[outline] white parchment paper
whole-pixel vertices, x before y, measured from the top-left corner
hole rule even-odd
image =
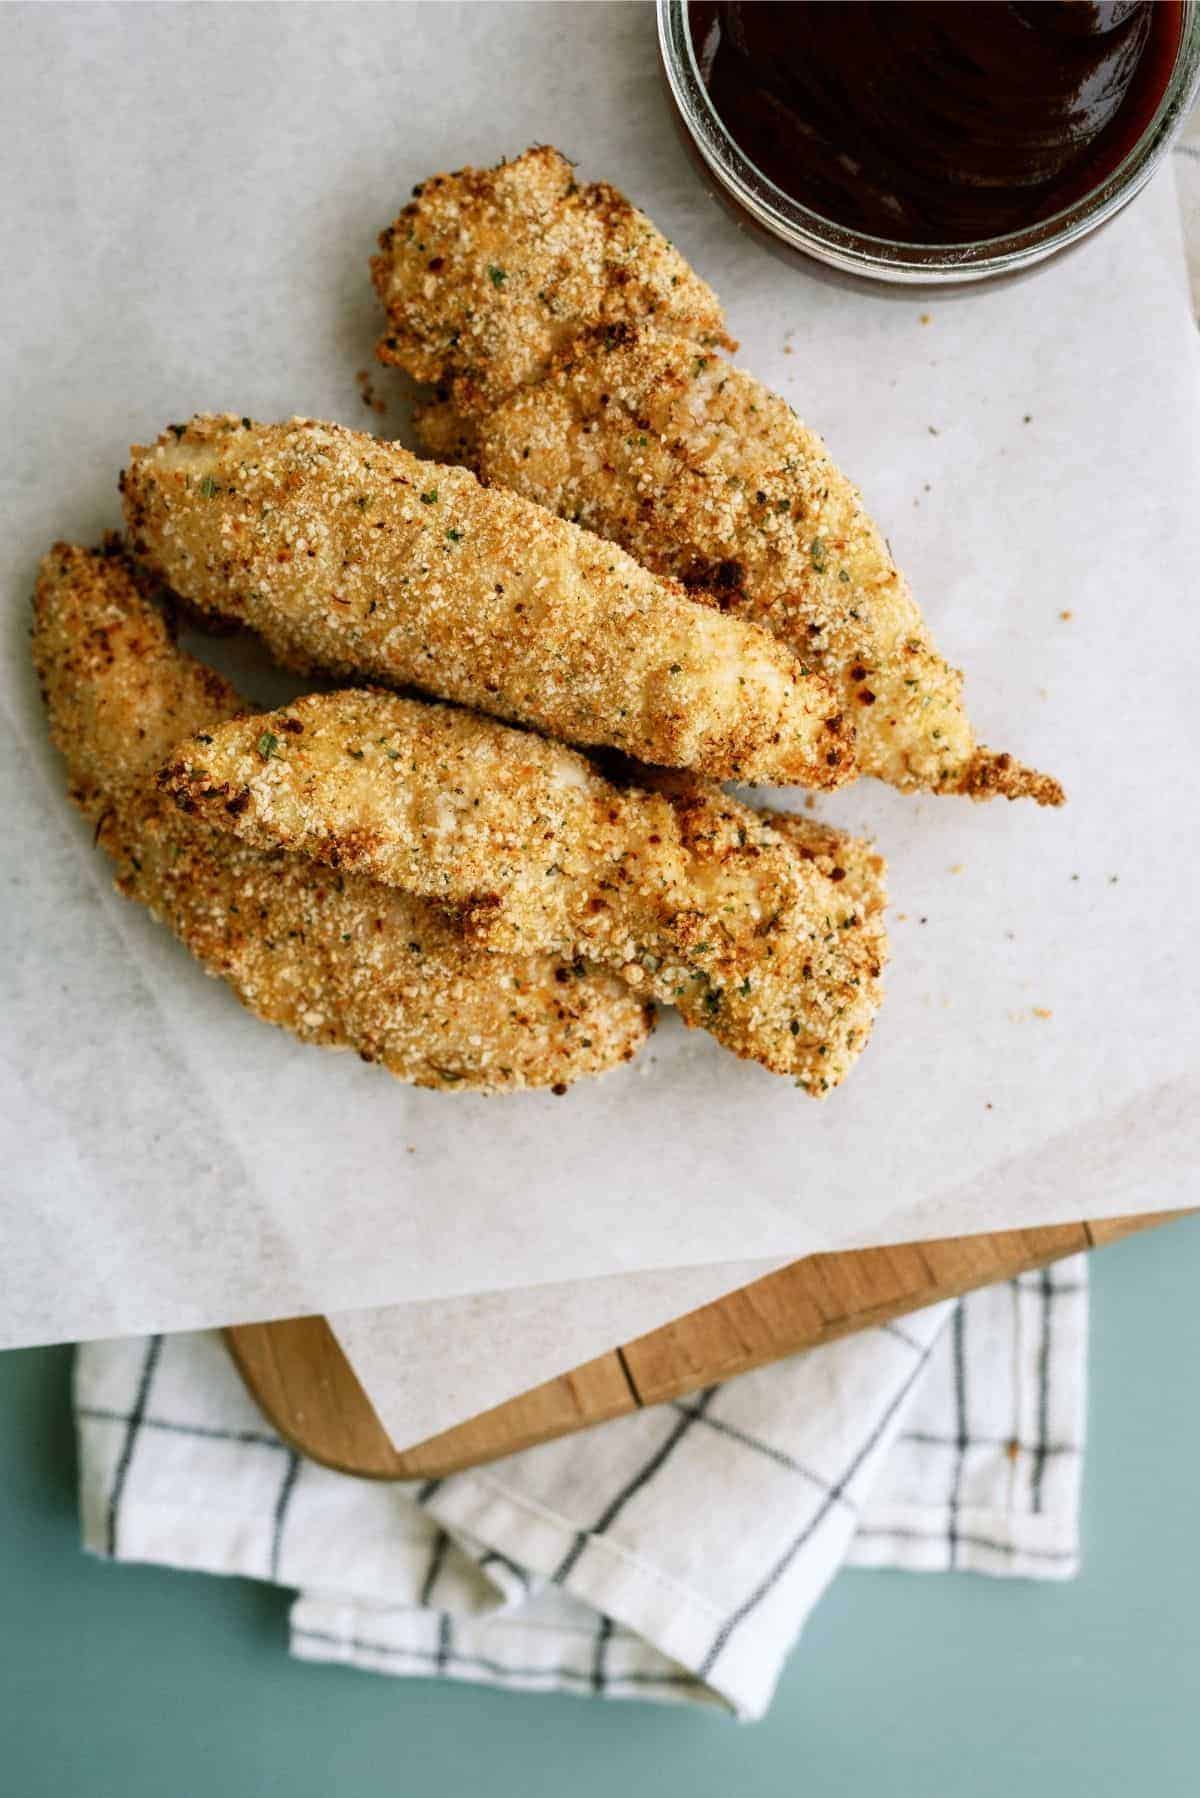
[[[394,1444],[409,1447],[665,1324],[771,1272],[784,1263],[768,1261],[663,1269],[331,1314],[327,1319]]]
[[[1196,1202],[1198,1164],[1194,976],[1198,472],[1195,361],[1170,192],[1159,189],[1074,254],[1019,284],[947,297],[849,290],[789,265],[740,232],[693,175],[659,91],[648,8],[446,6],[7,8],[0,17],[6,220],[0,327],[5,402],[0,487],[6,530],[3,755],[5,782],[0,1342],[14,1343],[364,1307],[617,1274]],[[37,557],[56,535],[90,540],[118,517],[114,482],[128,443],[199,407],[374,423],[354,385],[378,326],[364,266],[375,233],[429,171],[515,152],[534,139],[554,141],[644,204],[723,295],[747,365],[783,391],[861,481],[948,654],[963,662],[980,736],[1060,775],[1072,799],[1065,813],[910,798],[864,785],[823,805],[824,814],[877,835],[891,862],[893,965],[877,1036],[847,1086],[823,1106],[667,1021],[638,1065],[569,1093],[490,1100],[413,1092],[348,1059],[324,1057],[251,1020],[143,915],[114,897],[84,829],[68,813],[27,667],[26,606]]]

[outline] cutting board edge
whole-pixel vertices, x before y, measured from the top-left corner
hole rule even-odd
[[[1191,1214],[1184,1210],[807,1257],[409,1448],[396,1450],[323,1316],[227,1327],[224,1336],[237,1369],[264,1416],[294,1451],[336,1472],[383,1481],[434,1480],[673,1398],[990,1284]]]

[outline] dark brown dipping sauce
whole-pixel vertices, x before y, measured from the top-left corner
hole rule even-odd
[[[716,111],[736,143],[779,189],[829,221],[890,241],[942,246],[1000,237],[1054,215],[1099,185],[1141,137],[1167,87],[1180,42],[1181,8],[1176,0],[1115,0],[1110,5],[1058,0],[1011,5],[1004,0],[948,0],[928,5],[899,0],[751,0],[688,0],[688,20],[699,69]]]

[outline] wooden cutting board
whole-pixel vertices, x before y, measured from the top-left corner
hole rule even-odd
[[[1163,1213],[808,1257],[411,1448],[395,1449],[323,1317],[228,1328],[227,1343],[248,1388],[275,1429],[302,1454],[338,1471],[381,1480],[429,1480],[687,1393],[835,1338],[1188,1214]]]

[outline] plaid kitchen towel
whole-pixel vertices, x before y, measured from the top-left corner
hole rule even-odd
[[[1085,1259],[1081,1257],[757,1371],[729,1383],[444,1480],[403,1486],[352,1480],[302,1460],[262,1421],[215,1332],[83,1345],[75,1367],[84,1545],[100,1555],[265,1579],[298,1590],[290,1615],[293,1654],[401,1675],[435,1675],[521,1688],[722,1703],[746,1719],[766,1711],[783,1661],[824,1589],[841,1564],[1066,1578],[1076,1570],[1087,1320]]]

